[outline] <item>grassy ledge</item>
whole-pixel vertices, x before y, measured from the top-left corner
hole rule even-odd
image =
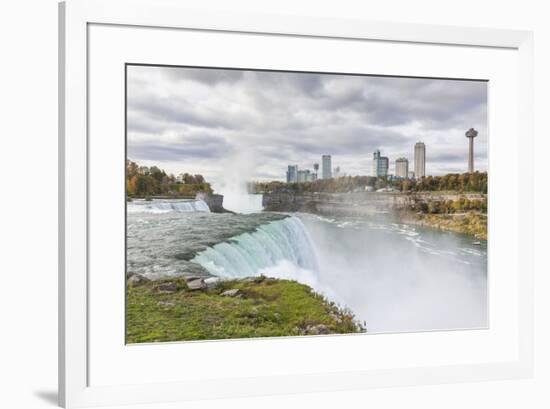
[[[294,281],[258,277],[239,280],[222,281],[211,287],[198,290],[190,290],[184,279],[175,279],[145,282],[135,285],[128,284],[127,299],[127,343],[203,340],[261,337],[357,333],[366,331],[349,310],[341,308],[315,292],[309,287]]]

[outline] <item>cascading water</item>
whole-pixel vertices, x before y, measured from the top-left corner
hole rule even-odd
[[[128,213],[151,213],[158,214],[174,212],[182,213],[195,212],[210,212],[208,205],[202,200],[176,200],[172,201],[162,200],[144,201],[142,200],[128,203],[127,208]]]
[[[255,276],[259,275],[267,269],[272,268],[284,262],[305,270],[312,272],[318,271],[318,264],[316,254],[311,240],[302,222],[297,217],[290,217],[282,220],[270,222],[257,228],[254,232],[241,234],[227,241],[215,245],[197,254],[191,261],[201,265],[212,274],[224,278],[233,278]]]

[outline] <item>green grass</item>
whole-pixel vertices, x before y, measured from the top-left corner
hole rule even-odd
[[[307,286],[293,281],[263,278],[252,280],[221,281],[216,287],[201,291],[189,291],[183,279],[163,280],[177,283],[178,291],[171,293],[163,293],[157,289],[163,281],[148,282],[138,286],[128,286],[127,299],[127,342],[130,343],[262,337],[291,336],[312,334],[312,327],[321,324],[324,333],[346,333],[365,332],[364,328],[355,320],[352,313],[330,302]],[[221,296],[222,291],[238,288],[242,293],[241,297]]]

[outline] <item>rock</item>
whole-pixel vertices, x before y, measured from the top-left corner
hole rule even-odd
[[[224,296],[234,297],[242,295],[240,290],[238,289],[232,289],[224,291],[219,295]]]
[[[218,277],[210,277],[206,279],[204,279],[205,285],[206,283],[207,288],[215,288],[223,281]]]
[[[223,206],[223,195],[203,192],[198,192],[195,199],[204,201],[208,206],[211,212],[218,213],[224,213],[228,212]]]
[[[162,292],[172,293],[177,291],[177,287],[175,283],[173,282],[167,282],[163,283],[158,286],[158,290]]]
[[[131,273],[131,274],[127,280],[128,285],[134,286],[138,286],[150,281],[150,280],[143,276],[139,274]]]
[[[330,332],[329,328],[325,325],[323,324],[319,324],[317,325],[311,325],[306,327],[305,332],[308,335],[320,335],[329,334]]]
[[[185,276],[184,279],[187,282],[198,280],[202,279],[202,277],[198,276]]]
[[[337,323],[341,323],[343,318],[338,315],[334,313],[330,313],[329,316],[334,319]]]
[[[208,287],[202,278],[196,278],[196,279],[188,281],[187,284],[189,290],[193,291],[206,289]]]
[[[160,301],[156,304],[161,307],[170,308],[175,306],[175,303],[164,301]]]

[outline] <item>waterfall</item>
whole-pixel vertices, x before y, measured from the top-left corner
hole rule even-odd
[[[160,214],[174,212],[184,213],[193,212],[210,212],[208,205],[202,200],[176,200],[172,201],[164,200],[145,201],[141,200],[128,203],[127,208],[128,213],[147,213]]]
[[[259,227],[253,232],[241,234],[225,242],[217,244],[198,253],[191,261],[201,265],[212,274],[221,277],[232,278],[256,276],[269,269],[273,272],[273,266],[284,266],[288,270],[289,263],[297,268],[313,272],[318,271],[317,257],[310,237],[301,221],[295,217],[289,217],[282,220],[274,221]],[[289,271],[274,275],[289,274]]]

